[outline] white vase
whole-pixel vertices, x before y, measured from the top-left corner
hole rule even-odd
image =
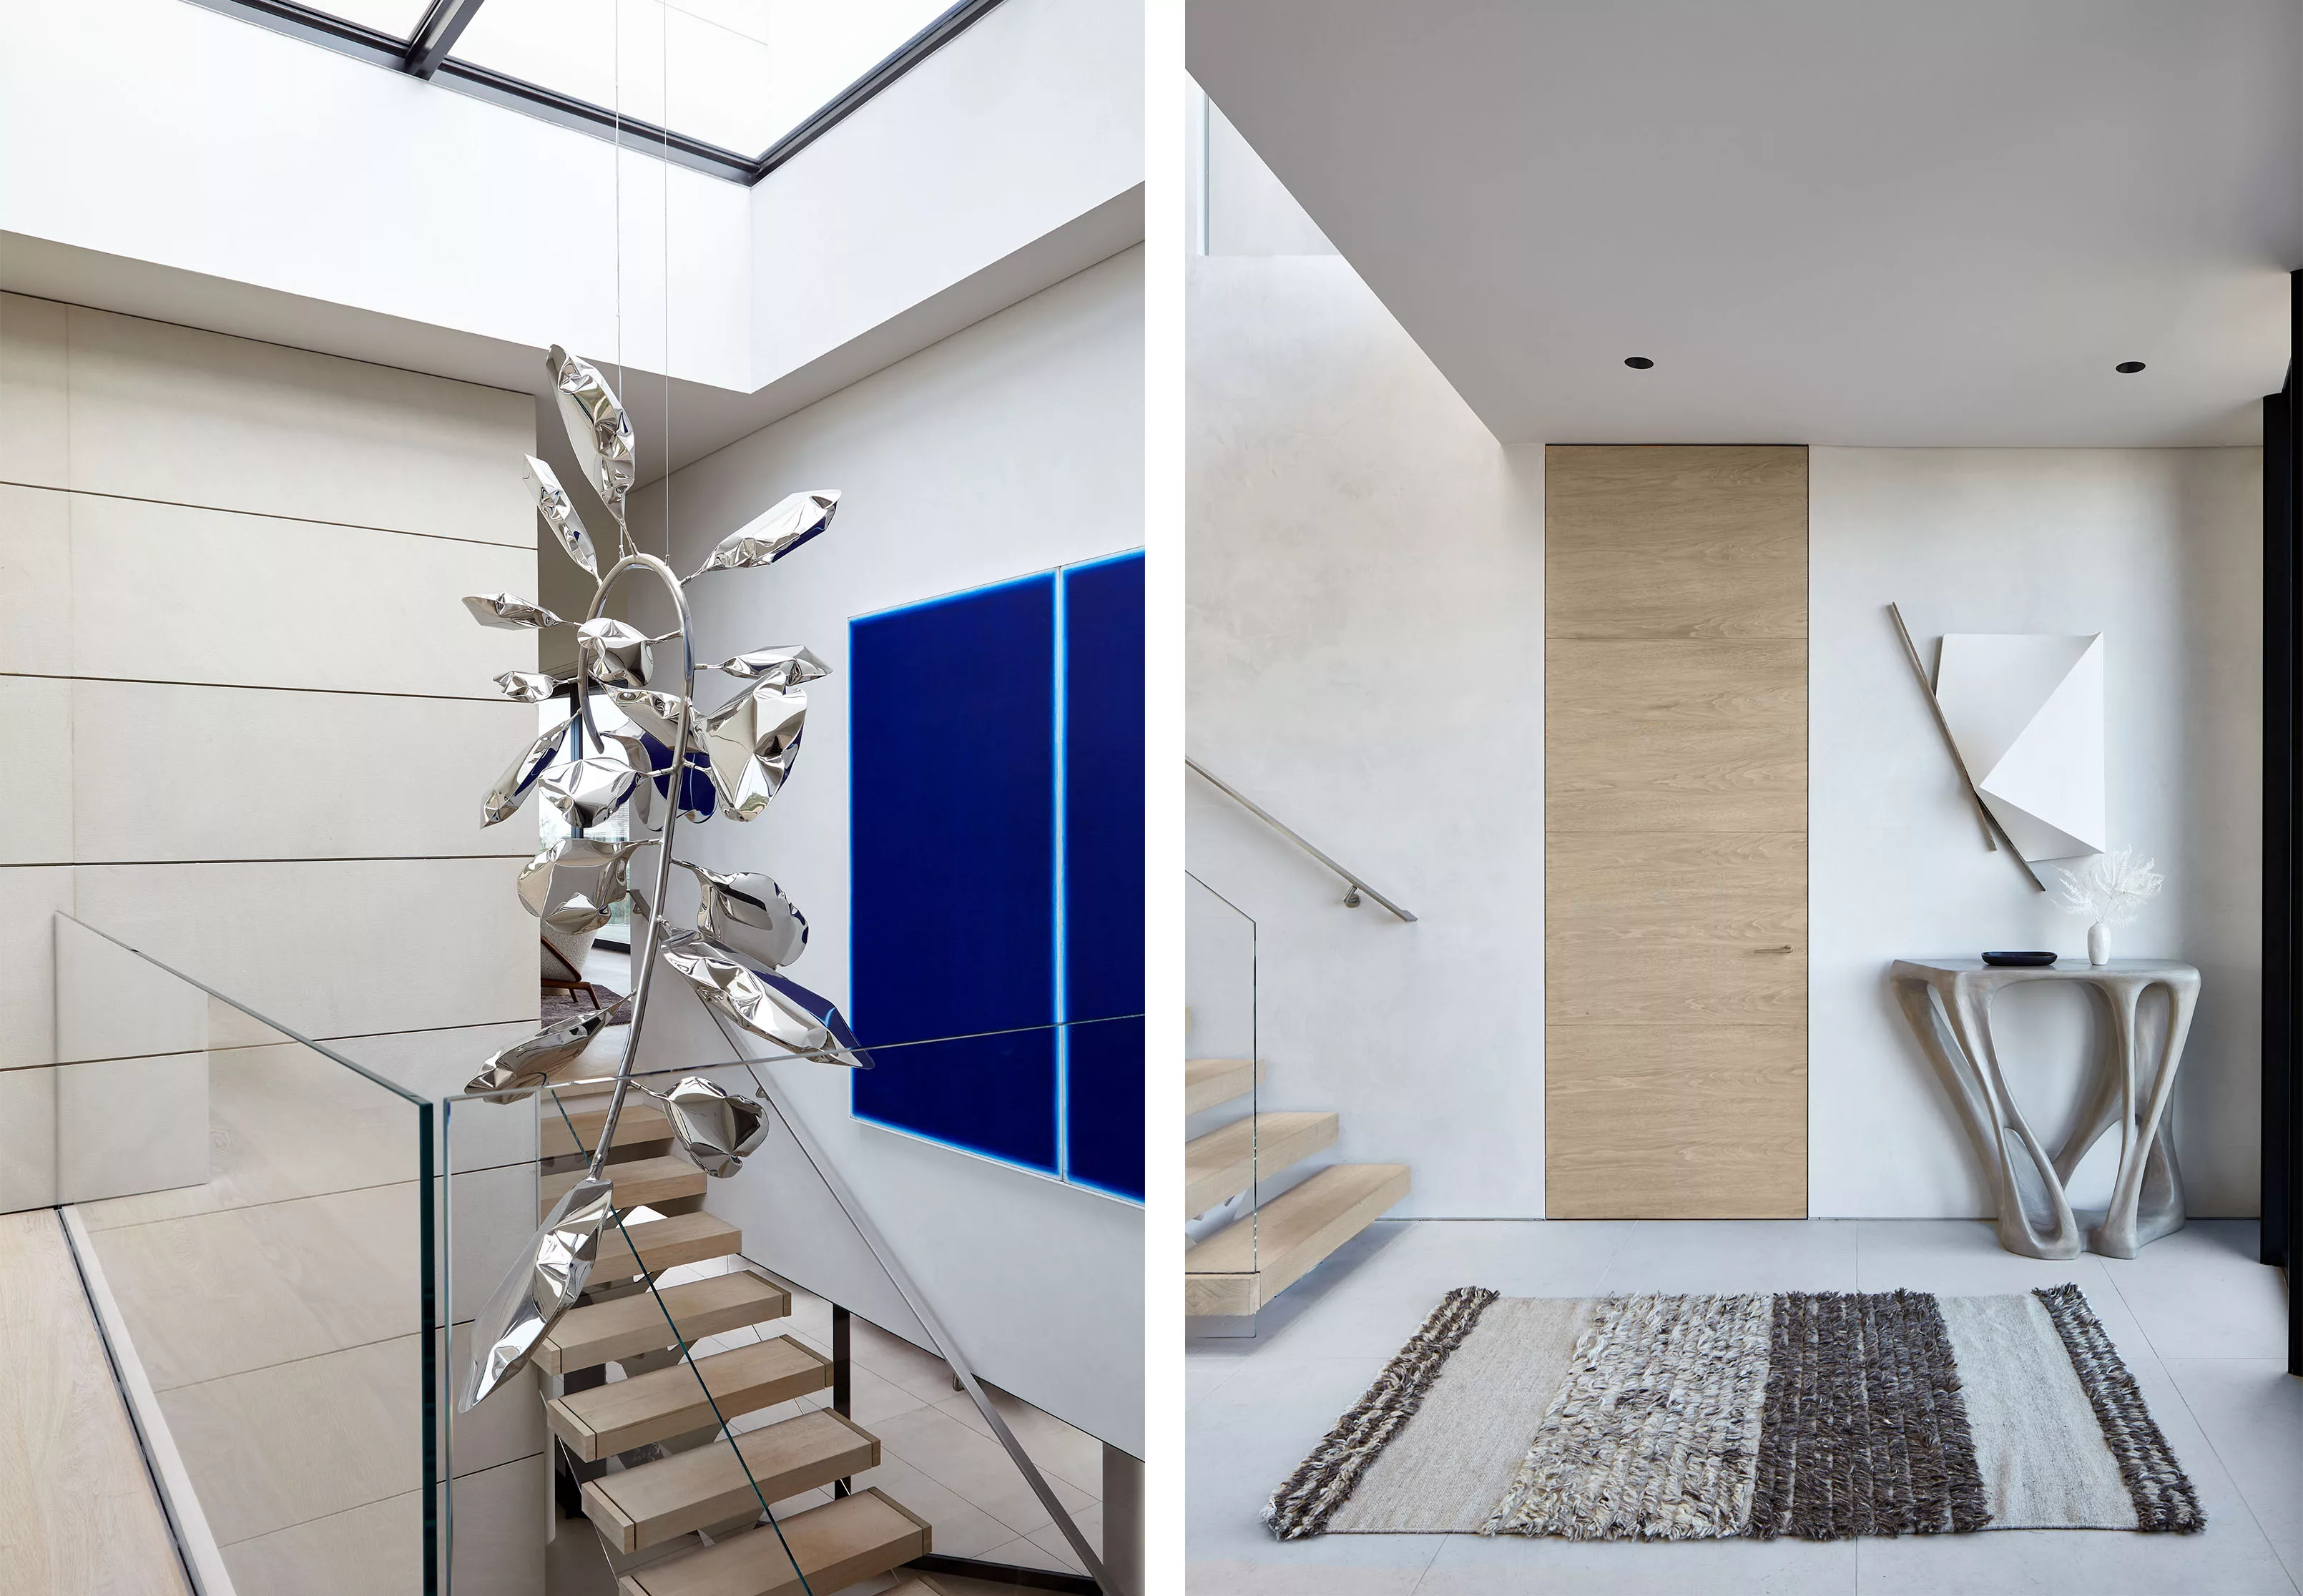
[[[2088,956],[2091,966],[2105,966],[2111,962],[2110,946],[2110,927],[2106,922],[2098,920],[2088,927],[2087,937]]]

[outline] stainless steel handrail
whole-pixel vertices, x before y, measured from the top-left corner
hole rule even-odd
[[[1187,756],[1185,761],[1188,769],[1278,832],[1347,883],[1350,889],[1343,902],[1346,907],[1358,907],[1362,895],[1371,898],[1404,922],[1414,922],[1418,917],[1385,895],[1261,807]]]

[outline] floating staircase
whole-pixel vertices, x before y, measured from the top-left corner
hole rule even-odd
[[[620,1214],[644,1207],[654,1214],[603,1234],[589,1290],[538,1347],[536,1367],[562,1389],[544,1400],[546,1423],[577,1478],[579,1508],[600,1533],[620,1596],[798,1596],[803,1583],[819,1596],[894,1570],[932,1551],[931,1525],[876,1488],[847,1492],[846,1481],[882,1462],[879,1440],[831,1408],[810,1410],[739,1434],[731,1447],[720,1424],[834,1385],[832,1362],[789,1333],[720,1352],[683,1358],[675,1345],[788,1318],[792,1300],[785,1289],[743,1268],[649,1291],[645,1281],[679,1265],[740,1256],[741,1231],[700,1210],[706,1177],[668,1152],[669,1127],[660,1109],[628,1104],[604,1166]],[[584,1155],[605,1122],[605,1096],[568,1104],[567,1118],[545,1104],[539,1197],[547,1207],[581,1175],[569,1162]],[[763,1524],[762,1508],[830,1485],[840,1491],[834,1499]],[[915,1576],[894,1588],[904,1596],[941,1596],[933,1583]]]
[[[1252,1315],[1409,1194],[1411,1172],[1403,1164],[1344,1164],[1327,1167],[1193,1246],[1186,1254],[1186,1313],[1193,1315]],[[1190,1141],[1185,1147],[1186,1213],[1195,1216],[1253,1189],[1282,1170],[1336,1145],[1340,1123],[1332,1111],[1251,1113]],[[1258,1082],[1259,1070],[1247,1060],[1200,1059],[1185,1062],[1186,1113],[1199,1113],[1248,1095]]]
[[[720,1541],[707,1549],[625,1575],[620,1582],[620,1596],[798,1596],[804,1575],[809,1592],[833,1592],[930,1552],[931,1526],[874,1487]]]
[[[603,1172],[612,1178],[614,1206],[622,1211],[645,1205],[662,1211],[680,1198],[702,1199],[708,1179],[701,1169],[683,1159],[670,1155],[612,1162]],[[539,1180],[539,1219],[583,1177],[582,1170],[554,1175],[545,1175]]]

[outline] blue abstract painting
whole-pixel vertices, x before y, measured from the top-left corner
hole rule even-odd
[[[1143,1189],[1143,555],[1137,551],[855,618],[850,624],[852,1021],[876,1068],[852,1077],[852,1113],[875,1123],[1140,1201]]]

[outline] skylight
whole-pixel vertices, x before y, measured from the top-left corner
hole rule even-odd
[[[621,127],[635,148],[658,147],[667,157],[748,183],[763,176],[995,4],[997,0],[332,0],[318,7],[291,0],[198,0],[207,6],[598,133]]]

